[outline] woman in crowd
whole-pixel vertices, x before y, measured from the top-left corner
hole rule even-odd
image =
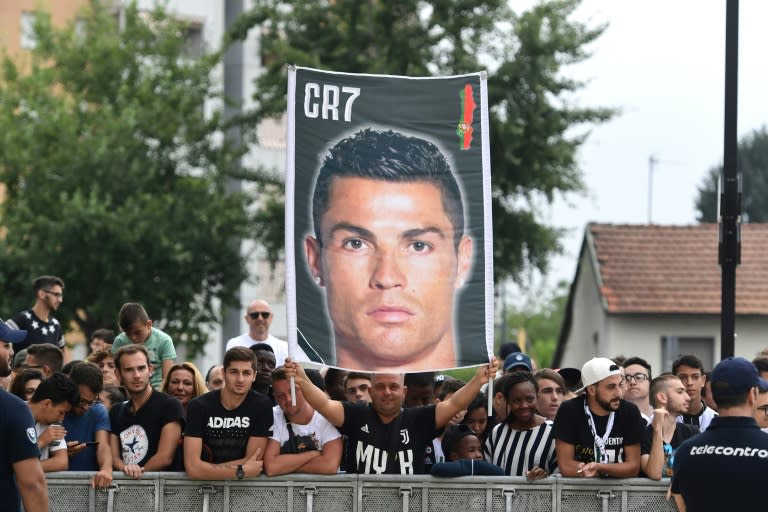
[[[189,362],[184,362],[173,365],[168,372],[162,382],[161,391],[169,395],[177,398],[181,403],[185,411],[190,401],[195,398],[207,392],[204,379],[201,373],[193,363]]]
[[[43,375],[39,370],[33,369],[24,369],[14,378],[9,391],[23,400],[28,402],[43,379]]]
[[[505,422],[496,426],[486,440],[484,451],[486,460],[501,467],[509,476],[525,476],[530,480],[546,477],[557,468],[555,449],[555,440],[552,434],[552,422],[547,420],[536,412],[537,393],[538,389],[536,381],[531,373],[526,371],[518,371],[510,374],[504,388],[507,405],[507,417]]]
[[[94,364],[102,371],[103,381],[103,386],[120,386],[120,382],[118,377],[114,360],[114,356],[109,349],[91,353],[86,358],[86,362]]]

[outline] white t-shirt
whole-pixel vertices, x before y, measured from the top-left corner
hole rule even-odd
[[[261,341],[255,340],[246,333],[229,340],[226,345],[226,351],[234,347],[242,346],[248,348],[258,343],[265,343],[271,346],[275,354],[276,366],[282,366],[288,354],[288,342],[275,337],[270,334],[266,339]],[[311,361],[301,347],[297,346],[297,353],[293,356],[294,361],[305,362]]]
[[[63,449],[66,450],[67,448],[66,439],[60,439],[40,448],[40,461],[46,460],[50,457],[52,453]],[[38,440],[41,434],[47,429],[49,425],[45,425],[38,422],[36,422],[35,427]]]
[[[324,417],[316,411],[315,411],[309,423],[302,425],[293,422],[291,426],[298,445],[305,444],[304,451],[314,448],[322,451],[322,447],[327,443],[341,437],[341,435],[336,428]],[[282,410],[278,405],[273,408],[273,427],[272,434],[270,438],[278,442],[281,448],[289,441],[290,437],[285,416]]]

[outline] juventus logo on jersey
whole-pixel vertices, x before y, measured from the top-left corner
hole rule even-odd
[[[401,429],[400,431],[400,435],[402,444],[409,444],[410,440],[409,436],[409,432],[407,428],[405,429]]]

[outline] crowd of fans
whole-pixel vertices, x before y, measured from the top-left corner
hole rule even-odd
[[[579,368],[541,369],[513,343],[502,346],[501,353],[466,383],[438,373],[385,374],[349,373],[333,368],[320,372],[288,359],[286,343],[268,334],[272,314],[266,301],[253,301],[246,314],[250,332],[231,340],[222,362],[208,369],[204,377],[192,362],[177,362],[172,339],[154,326],[141,304],[126,303],[119,312],[120,335],[103,328],[91,334],[90,353],[83,361],[69,361],[58,339],[60,328],[50,339],[29,341],[31,328],[52,324],[53,307],[48,307],[48,317],[33,308],[17,317],[34,316],[12,360],[12,373],[1,385],[27,403],[34,419],[42,471],[93,471],[92,486],[110,486],[114,470],[139,479],[146,471],[185,471],[191,479],[218,480],[293,473],[334,474],[338,472],[453,475],[510,475],[538,479],[557,474],[568,477],[646,477],[657,480],[672,475],[675,450],[686,440],[706,430],[718,413],[701,360],[693,354],[679,356],[670,372],[653,376],[651,366],[643,358],[594,358]],[[62,299],[63,283],[52,277],[39,289],[38,302],[54,305],[48,298]],[[768,391],[759,390],[752,413],[761,428],[768,429]],[[760,355],[752,362],[763,378],[768,376],[768,357]],[[19,321],[3,325],[5,332],[14,333]],[[291,378],[295,383],[295,403],[291,397]]]

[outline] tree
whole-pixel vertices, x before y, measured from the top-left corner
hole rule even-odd
[[[589,58],[585,47],[601,35],[605,27],[590,28],[570,18],[580,1],[564,0],[545,2],[517,17],[507,9],[505,0],[389,0],[319,2],[315,0],[255,0],[252,10],[245,14],[229,35],[234,39],[243,38],[253,26],[261,27],[262,53],[265,57],[266,72],[257,79],[257,107],[251,114],[251,122],[282,114],[286,108],[286,63],[338,71],[411,75],[446,75],[489,69],[494,233],[494,264],[497,282],[510,277],[520,281],[530,267],[545,271],[550,257],[560,250],[561,231],[542,220],[542,205],[550,204],[557,195],[583,191],[584,187],[575,154],[587,135],[584,127],[610,118],[614,111],[602,108],[581,108],[570,104],[572,97],[584,84],[563,77],[562,68]],[[281,244],[270,249],[270,254],[280,254]],[[283,216],[271,216],[282,223]]]
[[[742,214],[747,221],[754,222],[768,222],[768,132],[764,126],[747,135],[739,142],[737,152],[737,168],[742,177]],[[697,218],[699,222],[717,222],[717,215],[719,198],[718,193],[718,184],[723,172],[722,164],[711,168],[706,174],[698,188],[698,195],[695,201],[696,209],[698,213]]]
[[[11,312],[31,305],[31,280],[38,274],[57,274],[66,281],[65,300],[57,316],[66,322],[74,320],[86,334],[97,328],[116,325],[117,312],[124,301],[142,302],[159,327],[195,351],[206,341],[205,325],[217,321],[219,304],[238,305],[235,293],[246,276],[245,261],[236,242],[250,233],[249,199],[245,194],[227,192],[227,177],[249,173],[237,166],[244,150],[220,136],[228,128],[219,112],[204,115],[205,100],[220,98],[211,72],[223,56],[218,50],[193,59],[185,53],[184,25],[159,8],[145,15],[133,5],[126,8],[120,28],[108,2],[92,1],[81,13],[77,30],[74,21],[65,28],[53,28],[48,14],[38,11],[35,26],[37,44],[26,63],[18,64],[5,54],[0,82],[0,180],[5,186],[5,198],[0,207],[0,280],[2,311]]]

